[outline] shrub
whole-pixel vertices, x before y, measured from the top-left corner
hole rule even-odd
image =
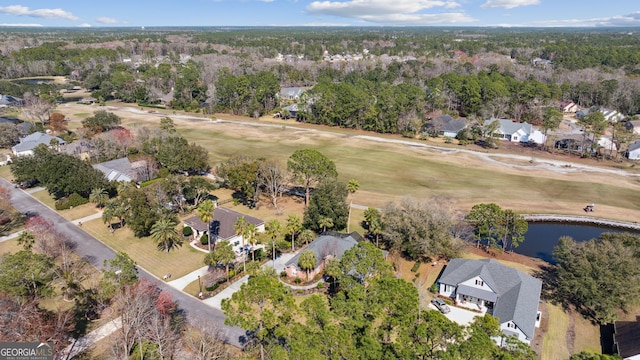
[[[302,283],[302,279],[298,278],[295,278],[294,283],[296,284],[300,284]]]
[[[200,238],[200,241],[202,245],[208,245],[208,236],[207,234],[203,234]]]
[[[235,270],[231,269],[229,271],[229,278],[233,278],[231,277],[235,276]]]
[[[324,284],[323,282],[319,282],[317,285],[317,289],[324,289]]]
[[[437,283],[433,283],[429,289],[430,292],[435,294],[438,293],[438,287]]]
[[[77,193],[73,193],[67,197],[60,199],[55,202],[55,206],[56,210],[64,210],[79,206],[88,203],[88,199],[83,197]]]
[[[254,256],[256,260],[256,261],[260,261],[266,257],[266,253],[265,252],[262,248],[259,248],[254,251]]]
[[[187,237],[192,235],[193,233],[193,231],[191,227],[189,226],[184,226],[182,232],[183,236]]]
[[[287,275],[286,271],[281,271],[280,273],[280,277],[286,277]]]
[[[216,283],[211,286],[205,287],[206,291],[210,292],[215,290],[219,287],[219,283]]]
[[[413,266],[411,269],[411,272],[416,272],[420,267],[422,263],[421,261],[417,261]]]

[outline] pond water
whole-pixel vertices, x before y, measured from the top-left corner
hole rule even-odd
[[[15,83],[32,85],[49,84],[53,83],[54,81],[53,79],[41,78],[28,78],[24,79],[13,80]]]
[[[555,263],[552,256],[553,250],[561,236],[570,236],[576,241],[580,242],[599,237],[603,232],[624,232],[625,230],[581,224],[551,223],[529,223],[528,231],[525,235],[525,241],[517,248],[513,251],[520,254],[541,259],[551,263]]]

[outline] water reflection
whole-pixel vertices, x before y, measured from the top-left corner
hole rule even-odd
[[[539,258],[548,262],[553,263],[552,252],[558,241],[561,236],[570,236],[576,241],[582,242],[599,237],[602,232],[624,232],[624,230],[580,224],[550,223],[530,223],[528,231],[525,235],[525,241],[519,247],[515,249],[515,252],[527,256]]]

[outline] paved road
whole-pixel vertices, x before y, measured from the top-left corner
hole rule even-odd
[[[19,212],[33,211],[54,223],[58,231],[76,242],[75,252],[99,270],[103,267],[104,260],[113,258],[116,252],[97,239],[40,202],[24,191],[16,188],[7,180],[0,178],[0,184],[10,189],[12,194],[12,204]],[[225,333],[227,342],[232,345],[242,347],[242,340],[245,334],[243,329],[224,325],[224,314],[219,310],[205,304],[196,298],[182,292],[157,279],[154,275],[139,267],[139,277],[150,280],[156,284],[164,291],[171,293],[181,308],[186,310],[191,323],[206,325],[205,318],[217,324],[221,330]]]

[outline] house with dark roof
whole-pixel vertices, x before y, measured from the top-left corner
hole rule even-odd
[[[534,142],[537,144],[542,144],[545,142],[546,138],[542,132],[533,129],[532,125],[526,122],[522,123],[515,122],[507,119],[498,119],[492,118],[488,120],[485,120],[484,125],[486,127],[495,122],[499,122],[499,126],[494,134],[498,136],[500,139],[515,142]]]
[[[632,121],[627,121],[625,124],[625,128],[630,131],[635,135],[640,135],[640,120],[630,120]]]
[[[640,360],[640,315],[636,315],[636,321],[618,321],[614,322],[614,349],[624,360]]]
[[[255,217],[243,214],[225,207],[219,206],[214,209],[213,218],[211,222],[211,228],[207,230],[207,224],[202,222],[197,214],[183,221],[184,225],[192,228],[194,238],[198,239],[205,234],[212,234],[212,244],[222,241],[229,241],[233,246],[236,253],[241,252],[242,242],[242,237],[237,234],[234,225],[240,217],[244,217],[246,222],[254,225],[258,233],[265,233],[265,222]]]
[[[58,145],[63,145],[66,143],[63,139],[41,132],[35,132],[23,138],[22,138],[18,144],[12,147],[12,151],[15,156],[21,156],[34,155],[33,150],[37,147],[42,144],[52,149],[52,140],[56,140]]]
[[[504,265],[492,259],[475,260],[467,259],[452,259],[446,267],[437,282],[439,287],[439,295],[452,298],[459,306],[471,307],[484,313],[488,313],[498,318],[502,333],[508,336],[514,336],[526,343],[530,343],[534,337],[535,329],[539,324],[540,315],[538,308],[542,285],[540,280],[522,272]]]
[[[432,136],[441,136],[455,138],[459,131],[463,130],[468,124],[466,120],[459,118],[460,119],[455,119],[450,116],[445,114],[434,118],[424,125],[422,127],[421,131],[426,133]]]
[[[131,162],[127,157],[117,159],[108,161],[93,165],[94,168],[102,172],[108,181],[127,182],[140,182],[149,180],[145,175],[146,162],[144,161]]]
[[[342,234],[334,233],[330,235],[325,234],[318,237],[299,252],[285,264],[285,271],[288,277],[306,279],[307,273],[299,265],[300,256],[303,251],[310,250],[315,253],[316,260],[316,264],[313,270],[309,272],[309,278],[312,278],[321,273],[329,260],[334,259],[340,259],[345,252],[355,246],[361,238],[359,234],[355,233],[349,234]]]
[[[24,100],[13,96],[4,94],[0,94],[0,107],[18,107],[24,105]]]

